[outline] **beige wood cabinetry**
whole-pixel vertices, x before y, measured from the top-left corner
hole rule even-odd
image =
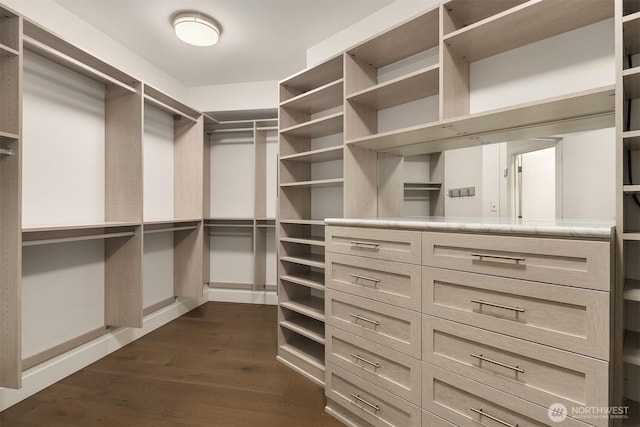
[[[205,266],[204,282],[211,288],[236,289],[256,291],[275,290],[276,285],[272,274],[275,270],[275,220],[277,149],[278,118],[268,118],[276,115],[275,111],[267,110],[259,114],[262,118],[250,118],[247,112],[208,112],[205,127],[205,158],[206,177],[204,181],[204,215],[206,235]],[[237,178],[231,181],[227,178],[233,175]],[[229,253],[228,247],[234,247],[233,253]]]
[[[412,405],[406,408],[407,419],[387,418],[380,408],[391,403],[388,392],[421,408],[419,426],[459,425],[510,425],[553,426],[548,409],[562,403],[568,412],[567,425],[610,426],[609,420],[602,417],[582,417],[580,410],[609,407],[612,401],[611,302],[611,229],[604,229],[600,236],[576,240],[575,234],[529,237],[518,235],[516,226],[507,236],[484,233],[480,224],[475,233],[427,231],[404,230],[401,223],[395,223],[395,229],[375,228],[382,221],[374,219],[370,225],[340,226],[340,220],[332,220],[326,230],[326,312],[327,410],[348,425],[415,425]],[[538,266],[532,262],[514,266],[513,259],[524,253],[545,261],[542,266],[561,270],[557,277],[540,275]],[[351,255],[356,246],[340,243],[355,238],[378,245],[358,256]],[[475,265],[468,255],[470,248],[498,258]],[[421,261],[422,266],[392,260],[399,253],[387,250],[398,246],[403,242],[401,259]],[[419,337],[420,348],[416,352],[413,329],[416,316],[420,318]],[[417,275],[422,281],[422,292],[408,292]],[[567,266],[573,257],[582,258],[572,277]],[[422,297],[421,314],[415,310],[412,299]],[[419,391],[410,379],[419,373],[422,377]],[[599,271],[587,280],[585,271]],[[364,225],[365,219],[352,221]],[[395,277],[395,281],[389,281],[387,274]]]
[[[638,257],[640,249],[640,214],[638,176],[639,176],[638,155],[640,151],[640,61],[638,57],[640,51],[640,5],[637,1],[615,0],[616,69],[616,84],[617,176],[616,180],[617,192],[617,252],[618,258],[616,275],[618,298],[616,302],[617,306],[616,351],[622,354],[621,361],[614,378],[618,384],[616,402],[621,405],[630,406],[631,419],[623,425],[633,426],[640,422],[640,327],[638,320],[640,305]]]
[[[7,8],[0,6],[0,206],[0,300],[0,387],[20,388],[23,371],[100,337],[115,327],[142,327],[144,316],[174,301],[176,296],[202,296],[203,198],[203,121],[202,114],[88,53]],[[172,204],[162,218],[145,218],[143,214],[143,196],[151,191],[143,173],[145,161],[154,162],[152,156],[146,159],[143,144],[145,125],[145,109],[155,109],[166,115],[171,123],[171,154],[172,182],[161,189],[163,195],[172,194]],[[170,249],[173,258],[170,297],[147,307],[143,301],[143,246],[145,235],[170,232],[173,237]],[[96,307],[94,319],[75,319],[55,302],[46,307],[47,292],[82,307]],[[34,289],[41,281],[33,278],[33,266],[42,264],[47,278],[62,274],[45,289]],[[34,326],[33,307],[57,322]],[[91,287],[91,297],[76,301],[80,296],[68,292]],[[71,258],[87,247],[91,249],[90,261]],[[44,193],[65,196],[47,199],[47,209],[40,209]],[[76,267],[96,275],[79,276],[69,273]],[[78,148],[90,147],[92,159],[84,159]],[[62,338],[51,338],[56,327]],[[89,192],[85,180],[95,184]],[[23,130],[23,121],[29,124],[28,133]],[[64,322],[73,322],[72,327],[64,328]],[[89,128],[92,138],[84,138]],[[32,287],[25,293],[26,282]],[[44,333],[48,339],[38,340]]]
[[[386,230],[352,227],[340,227],[328,226],[326,230],[326,284],[325,311],[326,315],[327,411],[350,425],[421,426],[421,392],[420,388],[422,325],[420,310],[421,280],[421,236],[419,231]]]

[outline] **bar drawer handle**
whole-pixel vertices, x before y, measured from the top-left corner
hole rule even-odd
[[[370,361],[364,358],[357,354],[351,354],[352,357],[363,362],[375,367],[375,368],[379,368],[380,366],[380,364],[379,363]]]
[[[513,370],[520,373],[524,373],[524,370],[515,365],[515,367],[495,360],[484,357],[482,354],[476,355],[478,354],[470,354],[470,356],[478,359],[482,361],[483,361]]]
[[[361,402],[370,407],[376,411],[380,411],[380,407],[369,402],[361,397],[357,394],[351,393],[351,396],[357,400]]]
[[[527,261],[525,260],[527,259],[523,257],[505,256],[486,254],[478,253],[471,253],[470,256],[473,257],[477,257],[481,262],[484,258],[497,259],[504,260],[513,261],[517,264],[518,263]]]
[[[375,243],[363,241],[351,240],[350,239],[349,243],[355,246],[361,246],[377,248],[381,245],[379,243]]]
[[[356,279],[360,279],[376,283],[376,284],[380,282],[380,280],[378,279],[373,278],[359,275],[351,273],[350,276]]]
[[[517,307],[508,306],[489,302],[485,301],[481,299],[477,300],[473,299],[475,300],[469,300],[473,303],[476,303],[482,305],[480,306],[485,305],[493,307],[500,308],[517,312],[525,312],[525,309],[524,309]]]
[[[355,319],[364,321],[375,325],[379,325],[381,323],[378,321],[369,319],[358,314],[353,314],[353,313],[349,315],[355,318]]]
[[[508,427],[518,427],[518,424],[512,424],[504,421],[483,411],[482,407],[478,409],[476,408],[470,408],[470,410],[474,412],[490,419],[498,423]]]

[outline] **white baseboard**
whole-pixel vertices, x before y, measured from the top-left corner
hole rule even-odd
[[[206,290],[203,298],[178,298],[174,303],[144,317],[143,328],[118,328],[94,340],[23,372],[22,383],[22,388],[17,390],[5,388],[0,388],[0,411],[4,410],[15,404],[115,351],[197,307],[211,300],[208,294],[210,290]]]
[[[232,289],[209,288],[209,301],[224,302],[230,302],[243,303],[258,304],[277,305],[277,295],[275,291],[256,291]]]

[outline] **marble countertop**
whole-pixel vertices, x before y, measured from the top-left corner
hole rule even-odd
[[[591,221],[569,220],[541,221],[503,219],[493,218],[456,218],[434,217],[413,217],[409,218],[325,218],[326,225],[382,228],[401,229],[425,231],[446,231],[484,233],[512,234],[542,236],[551,236],[608,239],[612,237],[615,227],[615,221]]]

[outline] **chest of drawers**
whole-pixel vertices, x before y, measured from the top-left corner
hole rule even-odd
[[[326,380],[327,410],[350,426],[484,426],[488,425],[555,426],[547,412],[553,404],[563,404],[570,414],[563,425],[582,426],[608,426],[608,419],[572,417],[572,408],[609,406],[611,239],[554,238],[337,226],[326,228]]]

